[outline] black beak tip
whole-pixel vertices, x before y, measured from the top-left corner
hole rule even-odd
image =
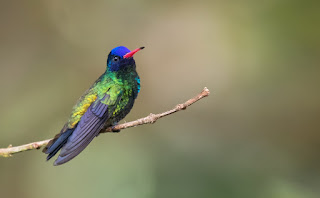
[[[146,47],[140,47],[140,50],[144,49]]]

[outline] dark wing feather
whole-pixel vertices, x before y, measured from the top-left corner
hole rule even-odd
[[[105,123],[112,113],[112,109],[109,105],[101,101],[105,101],[111,96],[107,95],[101,100],[98,99],[88,108],[86,112],[82,117],[80,121],[70,137],[69,137],[67,142],[62,148],[58,158],[53,165],[59,165],[67,162],[72,159],[85,149],[86,147],[98,134],[103,127]]]
[[[48,153],[47,160],[50,160],[63,146],[67,141],[69,137],[72,133],[74,129],[67,129],[66,131],[60,134],[59,135],[56,140],[51,143],[50,146],[46,147],[44,151],[47,155]]]

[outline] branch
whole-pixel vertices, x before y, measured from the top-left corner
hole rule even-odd
[[[99,133],[104,133],[116,131],[145,124],[152,124],[156,122],[157,120],[161,118],[182,110],[184,110],[189,106],[201,99],[208,96],[210,93],[209,89],[205,87],[201,93],[200,93],[196,96],[190,99],[184,103],[176,105],[176,107],[168,111],[162,113],[156,114],[152,114],[152,112],[149,116],[133,121],[117,125],[104,129]],[[9,145],[8,148],[0,148],[0,157],[9,157],[13,154],[21,152],[30,150],[39,149],[43,146],[47,145],[48,143],[51,139],[47,139],[47,140],[40,141],[14,147],[11,146],[13,145]]]

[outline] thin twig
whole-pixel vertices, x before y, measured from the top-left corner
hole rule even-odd
[[[116,126],[107,128],[100,132],[101,133],[112,132],[112,131],[124,129],[137,126],[139,125],[156,123],[155,122],[161,118],[182,110],[184,110],[189,106],[201,99],[209,95],[210,93],[209,89],[205,87],[201,93],[200,93],[196,96],[190,99],[184,103],[176,105],[176,107],[168,111],[162,113],[156,114],[152,114],[152,112],[149,116],[133,121],[117,125]],[[13,145],[9,145],[8,148],[1,148],[0,151],[0,156],[5,157],[9,157],[13,154],[21,152],[30,150],[39,149],[43,146],[47,145],[48,143],[51,139],[47,139],[47,140],[40,141],[14,147],[11,146]]]

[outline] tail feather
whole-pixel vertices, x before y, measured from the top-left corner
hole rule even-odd
[[[52,143],[48,143],[52,145],[49,145],[47,146],[44,151],[47,155],[48,153],[47,160],[50,160],[62,147],[66,144],[68,139],[74,130],[75,129],[66,129],[68,130],[63,133],[57,135],[60,135],[56,138],[54,138]]]

